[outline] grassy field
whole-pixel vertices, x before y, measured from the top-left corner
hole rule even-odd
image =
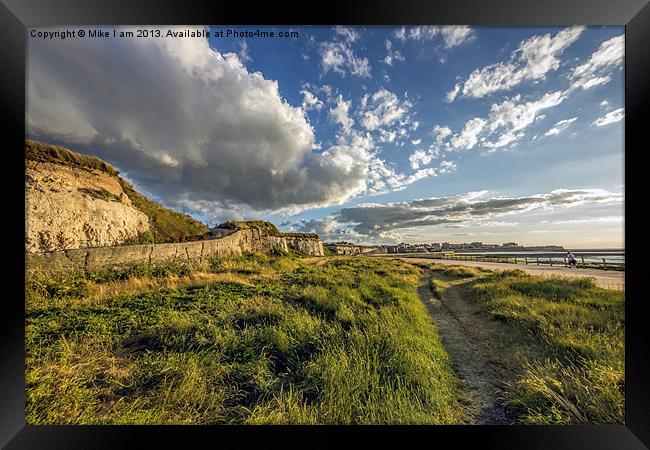
[[[32,273],[27,278],[26,319],[26,421],[30,424],[86,424],[339,423],[415,423],[448,424],[465,420],[458,402],[456,380],[436,329],[416,293],[421,269],[408,263],[360,258],[350,259],[319,258],[307,259],[253,255],[213,260],[199,266],[171,265],[150,270],[143,267],[89,274],[77,273],[54,278]]]
[[[507,372],[503,380],[508,404],[518,410],[519,422],[533,424],[605,423],[624,423],[624,293],[596,287],[590,279],[568,279],[535,277],[518,270],[484,272],[477,268],[442,267],[438,269],[446,275],[458,278],[467,289],[468,299],[480,314],[506,325],[512,355],[494,355],[506,364]],[[432,288],[439,291],[441,285],[434,280]],[[522,349],[518,356],[514,357],[516,348]]]

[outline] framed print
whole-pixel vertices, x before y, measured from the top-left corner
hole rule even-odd
[[[4,333],[2,444],[9,448],[121,448],[142,437],[182,446],[197,439],[310,437],[314,433],[400,440],[409,435],[502,448],[648,448],[648,360],[640,284],[639,237],[627,231],[642,203],[639,169],[647,104],[649,7],[646,2],[393,2],[327,2],[310,11],[293,4],[252,5],[215,2],[115,2],[110,5],[73,1],[4,1],[2,8],[2,79],[7,195],[14,210],[7,214],[7,266]]]

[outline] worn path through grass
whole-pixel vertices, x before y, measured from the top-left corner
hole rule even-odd
[[[460,383],[460,401],[472,424],[523,424],[623,423],[625,382],[624,373],[624,297],[622,292],[603,289],[587,278],[572,280],[531,276],[519,270],[492,271],[479,268],[436,264],[419,266],[425,270],[418,291],[431,316]]]
[[[504,405],[501,387],[499,368],[492,355],[496,355],[495,346],[503,342],[504,335],[498,323],[490,322],[476,315],[464,299],[466,279],[456,280],[439,272],[426,271],[420,282],[418,292],[438,329],[442,341],[450,357],[453,368],[460,380],[461,396],[460,400],[464,407],[471,424],[513,424],[517,421],[514,412]]]

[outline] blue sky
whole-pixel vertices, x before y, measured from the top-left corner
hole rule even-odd
[[[573,247],[623,247],[624,84],[622,27],[232,27],[218,26],[208,30],[298,31],[297,38],[189,38],[28,40],[27,135],[97,155],[113,163],[136,187],[168,206],[187,212],[210,224],[228,219],[264,218],[280,225],[286,230],[315,231],[324,239],[375,243],[418,242],[517,242],[530,245],[557,244]]]

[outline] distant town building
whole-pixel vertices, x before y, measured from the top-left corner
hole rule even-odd
[[[563,250],[563,246],[522,246],[515,242],[508,242],[501,244],[485,244],[476,240],[476,242],[452,243],[447,242],[437,243],[400,243],[396,245],[365,246],[346,242],[341,242],[326,244],[324,245],[339,254],[393,253],[422,253],[464,251],[470,252],[475,251],[492,251],[496,252],[503,251],[507,249],[516,249],[519,251],[529,251],[543,250],[554,251]]]

